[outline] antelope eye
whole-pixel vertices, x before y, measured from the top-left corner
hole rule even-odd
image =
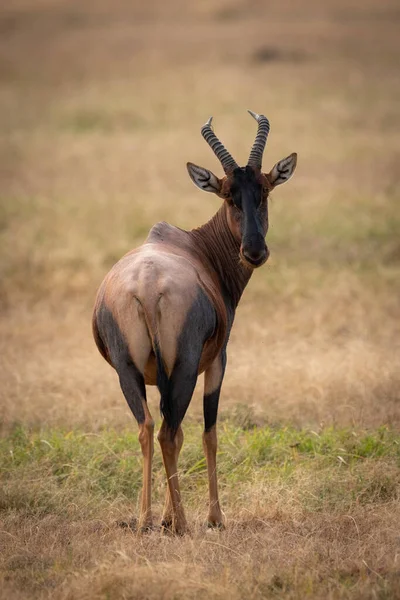
[[[233,216],[235,220],[235,221],[240,222],[242,217],[242,213],[241,210],[236,207],[235,208],[233,212]]]

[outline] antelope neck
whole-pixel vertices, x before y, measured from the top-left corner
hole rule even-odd
[[[223,290],[225,301],[235,311],[242,294],[252,274],[252,270],[243,265],[240,260],[240,244],[232,234],[227,221],[225,204],[218,211],[207,223],[200,227],[188,232],[195,242],[201,253],[210,264],[210,268],[214,270],[217,274]]]

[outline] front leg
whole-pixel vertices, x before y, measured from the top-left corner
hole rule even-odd
[[[219,502],[216,465],[217,437],[216,424],[220,392],[226,364],[226,354],[223,350],[209,368],[205,372],[203,405],[205,426],[203,436],[203,446],[206,458],[209,484],[209,503],[208,526],[222,528],[224,526],[223,517]]]

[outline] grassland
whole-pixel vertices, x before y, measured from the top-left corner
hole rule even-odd
[[[221,424],[219,463],[222,499],[229,510],[226,532],[207,531],[205,524],[207,495],[205,462],[198,442],[202,427],[193,425],[186,428],[186,441],[181,466],[184,494],[190,517],[191,535],[180,539],[155,532],[138,538],[134,522],[125,522],[136,506],[141,483],[141,466],[139,445],[132,431],[107,430],[95,435],[79,430],[51,429],[33,433],[19,426],[0,442],[3,490],[0,497],[0,509],[6,513],[7,535],[2,542],[4,553],[2,566],[6,596],[20,586],[22,597],[52,597],[56,589],[60,598],[182,598],[299,597],[394,598],[400,582],[397,561],[400,508],[398,500],[400,448],[399,438],[383,426],[376,433],[339,429],[326,429],[319,432],[283,427],[244,428],[231,420]],[[156,501],[161,506],[165,487],[161,459],[157,455],[154,484]]]
[[[0,423],[1,427],[0,596],[7,598],[272,598],[400,598],[399,493],[400,358],[400,237],[398,29],[400,14],[396,1],[270,3],[232,1],[192,3],[134,2],[18,0],[0,8]],[[229,347],[229,363],[221,401],[221,445],[218,459],[227,530],[209,533],[204,530],[207,497],[201,443],[201,384],[188,412],[181,463],[184,492],[192,535],[178,540],[155,532],[143,538],[114,524],[137,515],[140,463],[135,426],[112,371],[95,350],[89,326],[96,288],[109,267],[127,250],[142,242],[152,224],[163,219],[187,229],[206,221],[218,208],[218,200],[193,188],[184,165],[189,160],[220,172],[219,166],[198,132],[202,123],[213,113],[216,131],[239,162],[245,162],[256,131],[246,108],[267,114],[272,125],[264,160],[265,170],[294,150],[300,155],[294,180],[276,191],[270,204],[269,263],[254,274],[241,302]],[[155,513],[160,516],[165,483],[159,454],[155,452]],[[149,406],[158,415],[158,393],[149,389]]]

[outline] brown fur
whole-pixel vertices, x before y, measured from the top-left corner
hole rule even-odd
[[[239,262],[239,246],[226,229],[226,214],[229,210],[225,203],[215,216],[204,226],[189,233],[162,222],[153,227],[145,243],[127,254],[113,267],[101,285],[96,300],[93,323],[95,341],[102,355],[110,362],[107,352],[96,328],[96,313],[104,303],[110,311],[128,344],[132,360],[145,375],[145,384],[156,385],[156,364],[153,350],[155,337],[159,340],[168,373],[172,372],[176,354],[176,343],[188,312],[199,287],[204,291],[214,307],[218,324],[213,335],[205,344],[199,367],[199,374],[209,368],[219,353],[225,341],[227,330],[227,314],[220,283],[216,271],[212,268],[210,252],[220,253],[220,266],[226,279],[234,279],[234,294],[238,301],[251,272]],[[225,242],[226,257],[221,254]]]
[[[225,178],[219,179],[209,171],[188,162],[188,172],[195,184],[203,190],[215,193],[224,200],[220,210],[204,225],[189,232],[162,222],[155,225],[143,245],[124,256],[109,272],[99,290],[94,311],[93,326],[95,340],[101,353],[117,369],[122,390],[139,424],[139,435],[143,456],[143,485],[140,524],[145,529],[151,526],[151,467],[153,452],[153,421],[147,407],[145,384],[157,385],[161,394],[160,408],[164,418],[158,435],[168,482],[168,489],[162,523],[180,534],[186,533],[187,525],[181,499],[177,469],[179,454],[183,441],[181,423],[191,399],[198,375],[205,371],[203,444],[207,463],[210,499],[208,521],[213,526],[223,526],[223,518],[219,503],[216,470],[217,437],[216,426],[219,397],[226,364],[226,347],[236,308],[253,269],[265,263],[270,254],[264,240],[268,229],[268,195],[273,186],[272,179],[249,165],[244,168],[235,167]],[[278,183],[286,181],[294,170],[297,155],[292,155],[277,164],[271,172]]]

